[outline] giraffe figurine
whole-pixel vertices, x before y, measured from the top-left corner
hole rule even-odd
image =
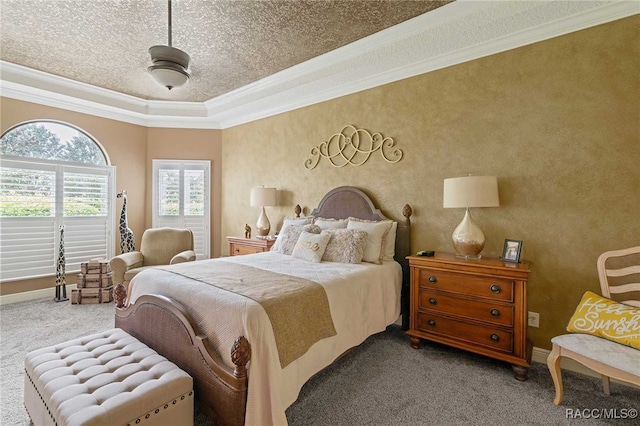
[[[126,189],[117,194],[117,198],[123,198],[123,202],[119,225],[120,239],[120,245],[121,253],[125,253],[135,251],[135,246],[134,235],[132,231],[128,226],[127,211],[127,200]]]
[[[56,275],[56,289],[55,302],[64,301],[68,300],[66,293],[65,261],[64,238],[64,225],[59,226],[60,236],[60,240],[58,256]]]

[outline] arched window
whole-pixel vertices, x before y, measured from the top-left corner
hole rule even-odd
[[[28,158],[80,163],[98,165],[107,165],[108,161],[105,154],[98,143],[88,135],[79,129],[64,123],[49,121],[34,121],[20,124],[6,131],[0,140],[0,153],[4,155]]]
[[[108,165],[109,160],[99,143],[85,132],[73,126],[64,123],[51,121],[31,121],[14,126],[1,135],[0,143],[0,281],[23,279],[55,274],[61,244],[64,244],[65,272],[73,272],[80,269],[80,263],[98,257],[110,258],[114,253],[112,233],[114,203],[114,168]],[[61,242],[60,226],[64,226],[64,238]]]

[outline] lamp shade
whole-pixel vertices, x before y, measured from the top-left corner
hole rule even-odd
[[[272,206],[277,206],[277,192],[276,188],[269,188],[261,187],[259,188],[252,188],[250,195],[250,205],[255,207]]]
[[[460,208],[483,207],[499,207],[499,201],[497,177],[493,176],[468,176],[464,177],[444,179],[443,208]]]

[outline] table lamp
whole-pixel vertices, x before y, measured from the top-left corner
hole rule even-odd
[[[461,223],[457,226],[452,235],[453,244],[458,256],[477,259],[481,257],[480,253],[484,247],[485,238],[480,228],[472,221],[469,209],[477,207],[499,207],[499,201],[497,177],[493,176],[468,176],[464,177],[444,179],[443,208],[466,208],[465,215]]]
[[[265,206],[277,206],[277,192],[276,188],[269,188],[261,187],[259,188],[252,188],[250,195],[250,205],[254,207],[261,207],[262,209],[257,222],[257,226],[258,234],[262,236],[268,235],[270,230],[270,223],[265,211]]]

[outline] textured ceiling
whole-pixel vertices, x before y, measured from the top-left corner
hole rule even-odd
[[[0,56],[2,60],[148,100],[162,100],[202,102],[241,87],[451,2],[452,0],[435,1],[413,0],[287,0],[265,1],[243,0],[174,0],[172,8],[173,45],[191,55],[191,80],[184,86],[170,92],[153,81],[145,70],[151,63],[148,48],[153,45],[167,44],[167,0],[0,0],[0,32],[2,45]]]

